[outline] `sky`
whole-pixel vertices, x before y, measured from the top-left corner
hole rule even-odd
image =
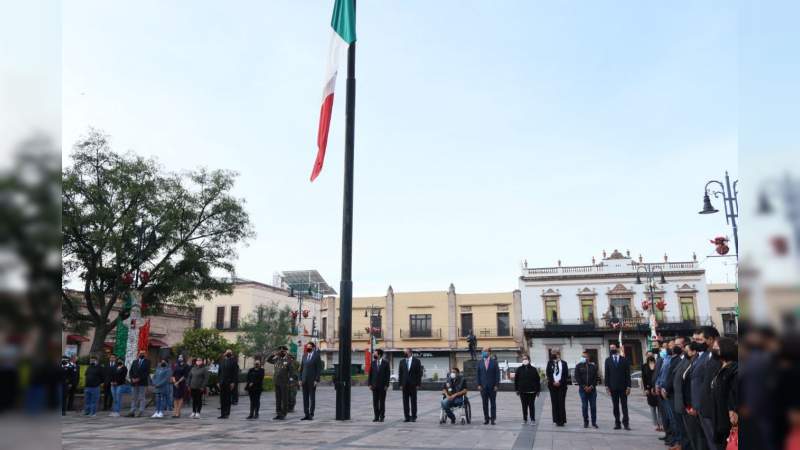
[[[740,25],[736,2],[692,2],[677,7],[655,2],[407,1],[362,1],[358,4],[357,29],[353,286],[355,296],[382,295],[391,283],[395,291],[445,290],[452,282],[458,292],[510,291],[518,287],[521,260],[533,267],[588,264],[615,248],[652,261],[689,261],[696,252],[711,282],[734,281],[731,259],[711,258],[713,236],[732,235],[722,215],[699,216],[705,182],[723,177],[726,170],[738,178]],[[114,149],[156,157],[167,170],[181,171],[199,167],[232,169],[239,173],[234,194],[244,200],[258,236],[240,249],[236,276],[271,283],[273,271],[316,268],[335,289],[340,282],[344,121],[344,67],[340,73],[325,168],[314,184],[308,180],[316,152],[316,132],[330,32],[331,1],[160,1],[114,2],[74,0],[62,6],[62,164],[69,164],[69,150],[91,126],[110,135]]]

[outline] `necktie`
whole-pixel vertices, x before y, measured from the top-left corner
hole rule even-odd
[[[485,360],[485,369],[487,369],[488,371],[489,362],[488,358],[486,359]]]

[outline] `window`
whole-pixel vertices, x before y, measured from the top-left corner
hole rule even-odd
[[[225,307],[223,306],[219,306],[218,308],[217,306],[216,323],[216,327],[219,331],[220,330],[224,329]]]
[[[622,319],[631,317],[630,298],[615,298],[611,300],[611,307],[612,317]]]
[[[239,306],[232,306],[231,309],[230,325],[230,329],[237,329],[238,327],[239,313]]]
[[[594,299],[581,299],[581,318],[584,323],[594,323],[595,320],[594,315]]]
[[[472,313],[462,313],[461,316],[460,333],[461,337],[465,337],[469,335],[470,331],[474,330],[473,329]]]
[[[510,336],[510,327],[509,312],[497,312],[497,336]]]
[[[659,322],[663,322],[665,317],[664,315],[664,311],[663,311],[659,309],[655,306],[661,299],[660,297],[654,297],[654,299],[651,306],[653,309],[656,319]]]
[[[545,317],[547,323],[558,323],[558,299],[545,299]]]
[[[194,310],[194,328],[197,329],[202,328],[202,307],[195,307]]]
[[[326,333],[327,327],[327,317],[323,317],[322,319],[322,323],[320,333],[320,337],[323,341],[327,339],[327,331]]]
[[[431,314],[416,314],[414,315],[410,315],[410,337],[432,337],[431,320]]]
[[[694,298],[692,297],[680,297],[680,301],[681,315],[683,321],[694,321],[696,316],[695,317]]]
[[[370,318],[370,327],[374,329],[375,336],[380,338],[382,335],[382,316],[378,314],[373,314]]]
[[[723,313],[722,315],[723,333],[726,335],[737,335],[737,329],[736,316],[732,313]]]

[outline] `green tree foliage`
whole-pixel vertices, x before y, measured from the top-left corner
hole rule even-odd
[[[179,174],[165,171],[156,161],[130,153],[121,154],[113,151],[106,135],[91,129],[73,148],[70,165],[62,171],[62,260],[63,264],[62,307],[65,322],[74,324],[87,323],[96,331],[91,351],[100,351],[108,333],[116,326],[115,308],[122,306],[125,291],[131,288],[124,281],[125,274],[131,274],[148,313],[158,312],[166,303],[182,307],[192,307],[197,299],[210,299],[213,295],[233,291],[230,282],[212,275],[221,272],[232,273],[237,245],[254,236],[248,215],[243,206],[244,201],[231,196],[235,173],[229,171],[200,169]],[[77,292],[67,290],[76,281],[80,286]],[[129,312],[123,308],[121,315],[124,320]],[[148,271],[149,277],[141,276]]]
[[[190,358],[200,358],[209,359],[213,361],[218,361],[225,350],[230,349],[237,353],[238,347],[235,343],[230,342],[221,334],[220,330],[199,328],[197,329],[186,329],[181,342],[174,347],[178,354],[182,354]]]
[[[269,305],[261,305],[240,324],[239,329],[240,333],[236,339],[242,352],[246,356],[262,359],[273,352],[279,346],[288,344],[292,331],[293,321],[289,307],[280,307],[274,303]]]

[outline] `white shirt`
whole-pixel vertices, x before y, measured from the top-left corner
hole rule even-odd
[[[414,357],[411,357],[407,358],[407,367],[410,373],[410,371],[412,359]]]
[[[562,378],[561,364],[561,360],[556,360],[555,363],[553,374],[553,378],[554,382],[560,382]]]

